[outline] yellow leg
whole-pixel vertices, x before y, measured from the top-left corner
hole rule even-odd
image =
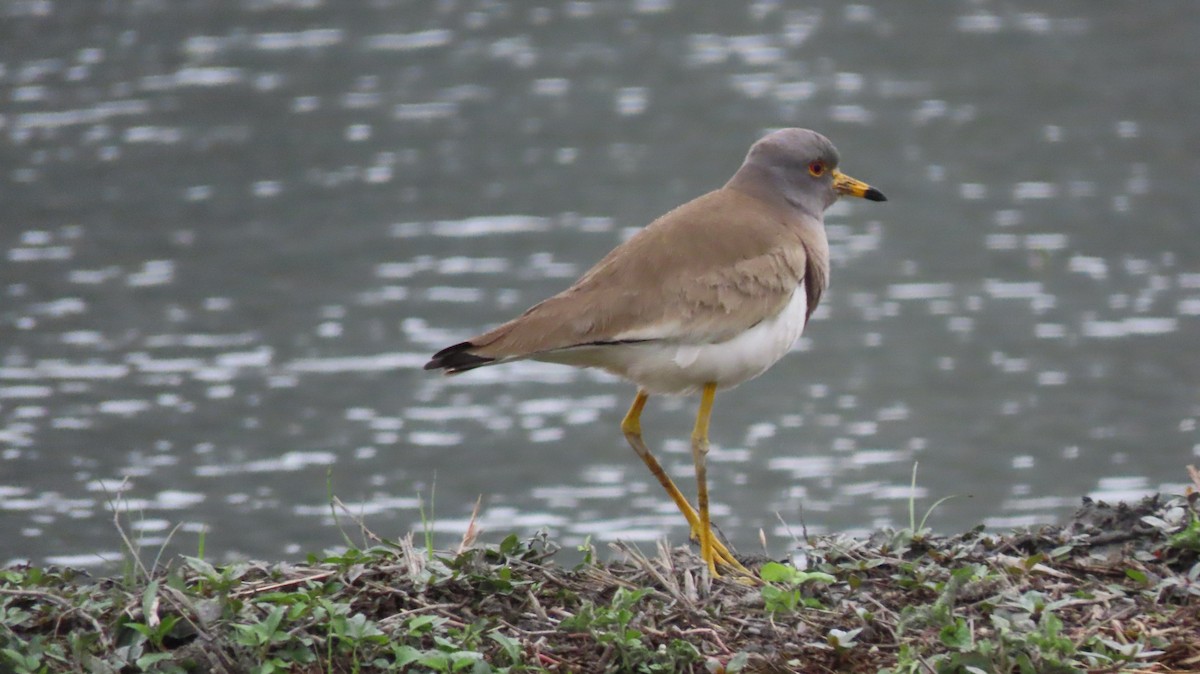
[[[708,430],[716,388],[715,382],[705,385],[702,391],[700,405],[692,435],[692,449],[698,493],[698,507],[700,519],[700,538],[701,556],[708,566],[711,574],[715,577],[719,575],[716,570],[712,541],[714,537],[711,526],[706,475],[706,457],[709,449]]]
[[[683,495],[645,445],[641,434],[640,417],[649,395],[643,391],[639,390],[635,399],[622,423],[622,429],[629,444],[664,488],[688,522],[693,538],[702,541],[704,537],[700,516]],[[709,540],[716,559],[725,566],[730,566],[747,575],[752,575],[712,533],[709,526]]]

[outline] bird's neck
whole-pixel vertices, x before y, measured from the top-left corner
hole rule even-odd
[[[730,180],[725,184],[725,189],[733,189],[780,208],[797,211],[821,224],[825,205],[813,203],[813,195],[804,192],[797,186],[790,183],[779,172],[757,164],[749,162],[743,164]]]

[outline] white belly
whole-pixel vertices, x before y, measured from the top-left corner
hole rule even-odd
[[[802,283],[793,294],[789,302],[779,314],[724,342],[705,344],[682,344],[663,341],[638,344],[616,345],[574,350],[544,360],[601,368],[630,380],[649,393],[675,395],[697,393],[706,383],[715,382],[719,388],[729,388],[758,376],[783,357],[801,335],[806,323],[807,301]]]

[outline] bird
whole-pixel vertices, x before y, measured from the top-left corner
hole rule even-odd
[[[783,128],[769,132],[752,145],[739,168],[724,185],[665,213],[612,250],[572,285],[495,328],[436,352],[423,368],[451,375],[519,360],[533,360],[607,371],[638,386],[635,397],[620,426],[626,439],[686,519],[711,577],[721,576],[718,566],[749,576],[749,572],[712,531],[707,483],[708,432],[716,392],[755,378],[779,361],[800,337],[828,286],[831,258],[822,215],[842,195],[880,202],[888,200],[881,191],[840,171],[838,151],[827,137],[806,128]],[[650,395],[697,395],[700,399],[690,442],[698,495],[694,508],[644,444],[640,418]]]

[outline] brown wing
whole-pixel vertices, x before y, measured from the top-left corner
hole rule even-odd
[[[703,343],[724,341],[782,310],[799,284],[805,280],[810,312],[816,305],[825,283],[823,248],[811,257],[806,250],[805,232],[816,232],[824,246],[821,223],[795,222],[797,217],[735,190],[722,189],[708,194],[667,213],[608,254],[571,287],[527,310],[524,314],[484,334],[438,353],[426,368],[469,369],[494,362],[583,345],[652,340]]]

